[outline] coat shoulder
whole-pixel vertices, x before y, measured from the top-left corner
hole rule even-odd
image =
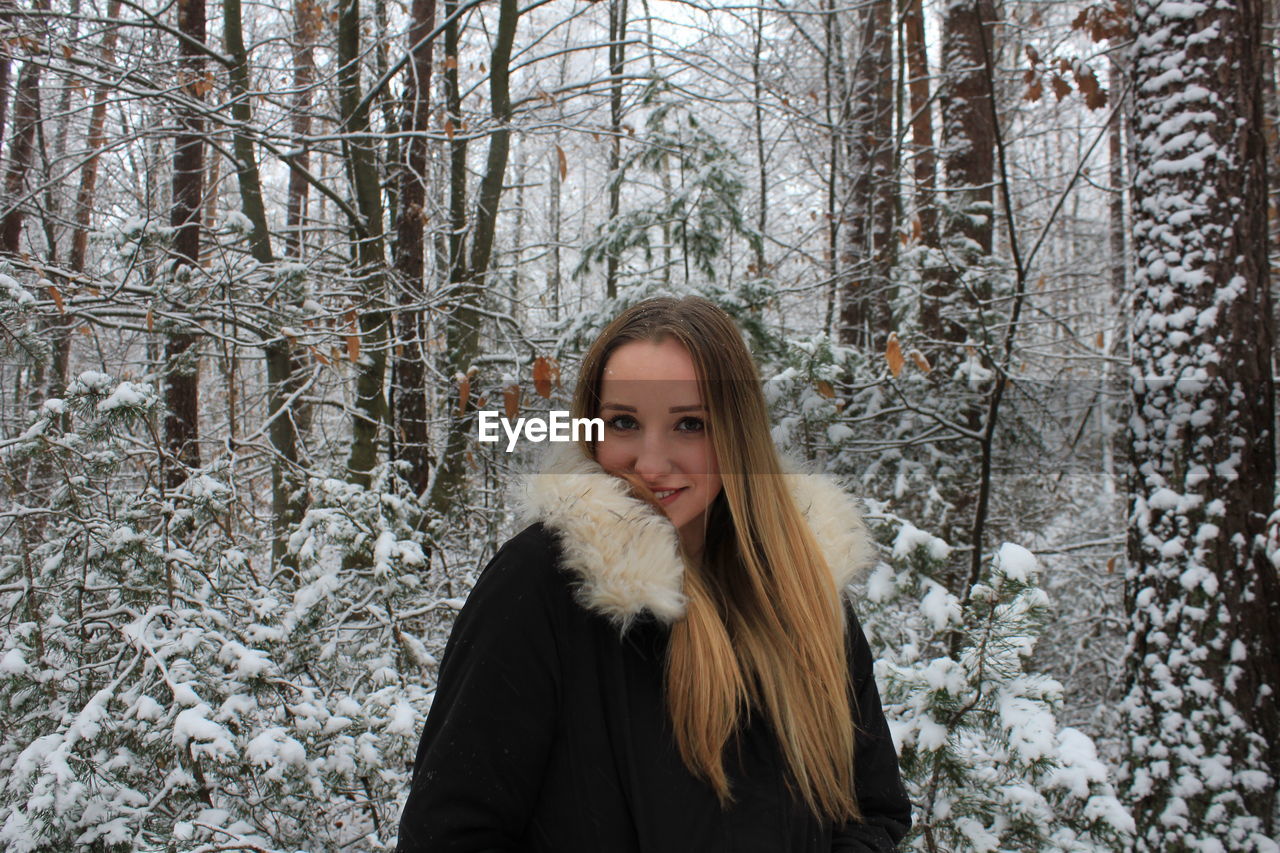
[[[476,583],[476,590],[482,585],[502,588],[510,593],[521,594],[557,595],[568,591],[571,578],[564,570],[561,548],[554,531],[541,522],[529,525],[504,543],[482,571]]]

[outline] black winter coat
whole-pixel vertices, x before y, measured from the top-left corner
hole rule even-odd
[[[442,660],[437,689],[416,756],[412,786],[400,822],[398,853],[679,853],[826,853],[830,851],[892,851],[910,827],[910,809],[872,672],[872,653],[847,600],[847,653],[856,691],[856,794],[866,822],[835,826],[818,820],[787,792],[784,760],[765,714],[755,714],[726,750],[725,766],[736,802],[723,811],[712,789],[685,768],[673,738],[663,698],[663,660],[671,622],[684,611],[674,528],[650,507],[628,495],[625,483],[575,456],[556,473],[535,476],[529,503],[535,523],[504,545],[482,573],[458,617]],[[795,475],[794,493],[840,582],[868,563],[871,545],[856,509],[836,486],[812,475]]]

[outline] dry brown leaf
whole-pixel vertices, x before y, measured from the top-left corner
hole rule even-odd
[[[65,315],[66,313],[64,301],[62,296],[56,286],[50,284],[47,288],[54,303],[61,314]]]
[[[503,389],[503,397],[504,411],[508,420],[514,421],[518,418],[520,405],[520,397],[521,391],[518,385],[512,384]]]
[[[552,362],[545,357],[540,356],[535,359],[533,367],[533,376],[535,392],[544,399],[550,398],[552,388]]]
[[[928,374],[933,369],[925,355],[915,348],[909,352],[908,356],[912,361],[923,373]]]
[[[463,376],[459,383],[459,402],[458,415],[461,416],[465,415],[470,395],[470,376]]]
[[[561,181],[565,180],[567,173],[567,159],[565,153],[561,147],[557,145],[556,148],[558,159],[560,177]]]
[[[831,384],[825,380],[820,380],[815,383],[816,389],[821,396],[827,399],[833,399],[835,396],[834,388]]]
[[[891,332],[888,339],[885,356],[890,370],[893,377],[897,378],[900,374],[904,366],[905,362],[899,341],[895,332]]]
[[[1087,65],[1080,63],[1075,70],[1075,77],[1078,88],[1085,97],[1086,106],[1092,111],[1106,106],[1108,99],[1107,91],[1100,85],[1096,76]]]

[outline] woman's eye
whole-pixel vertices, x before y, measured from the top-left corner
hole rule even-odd
[[[684,417],[677,424],[677,431],[691,433],[701,432],[705,429],[703,419],[695,417]]]
[[[610,418],[607,422],[610,428],[620,431],[626,431],[634,429],[636,425],[634,418],[631,415],[621,414]]]

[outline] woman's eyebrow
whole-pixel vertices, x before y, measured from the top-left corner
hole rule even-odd
[[[699,411],[705,411],[705,406],[701,404],[694,404],[692,405],[676,406],[669,408],[669,413],[679,413]],[[622,411],[635,413],[638,410],[634,407],[616,403],[606,402],[601,405],[601,409],[614,409]]]

